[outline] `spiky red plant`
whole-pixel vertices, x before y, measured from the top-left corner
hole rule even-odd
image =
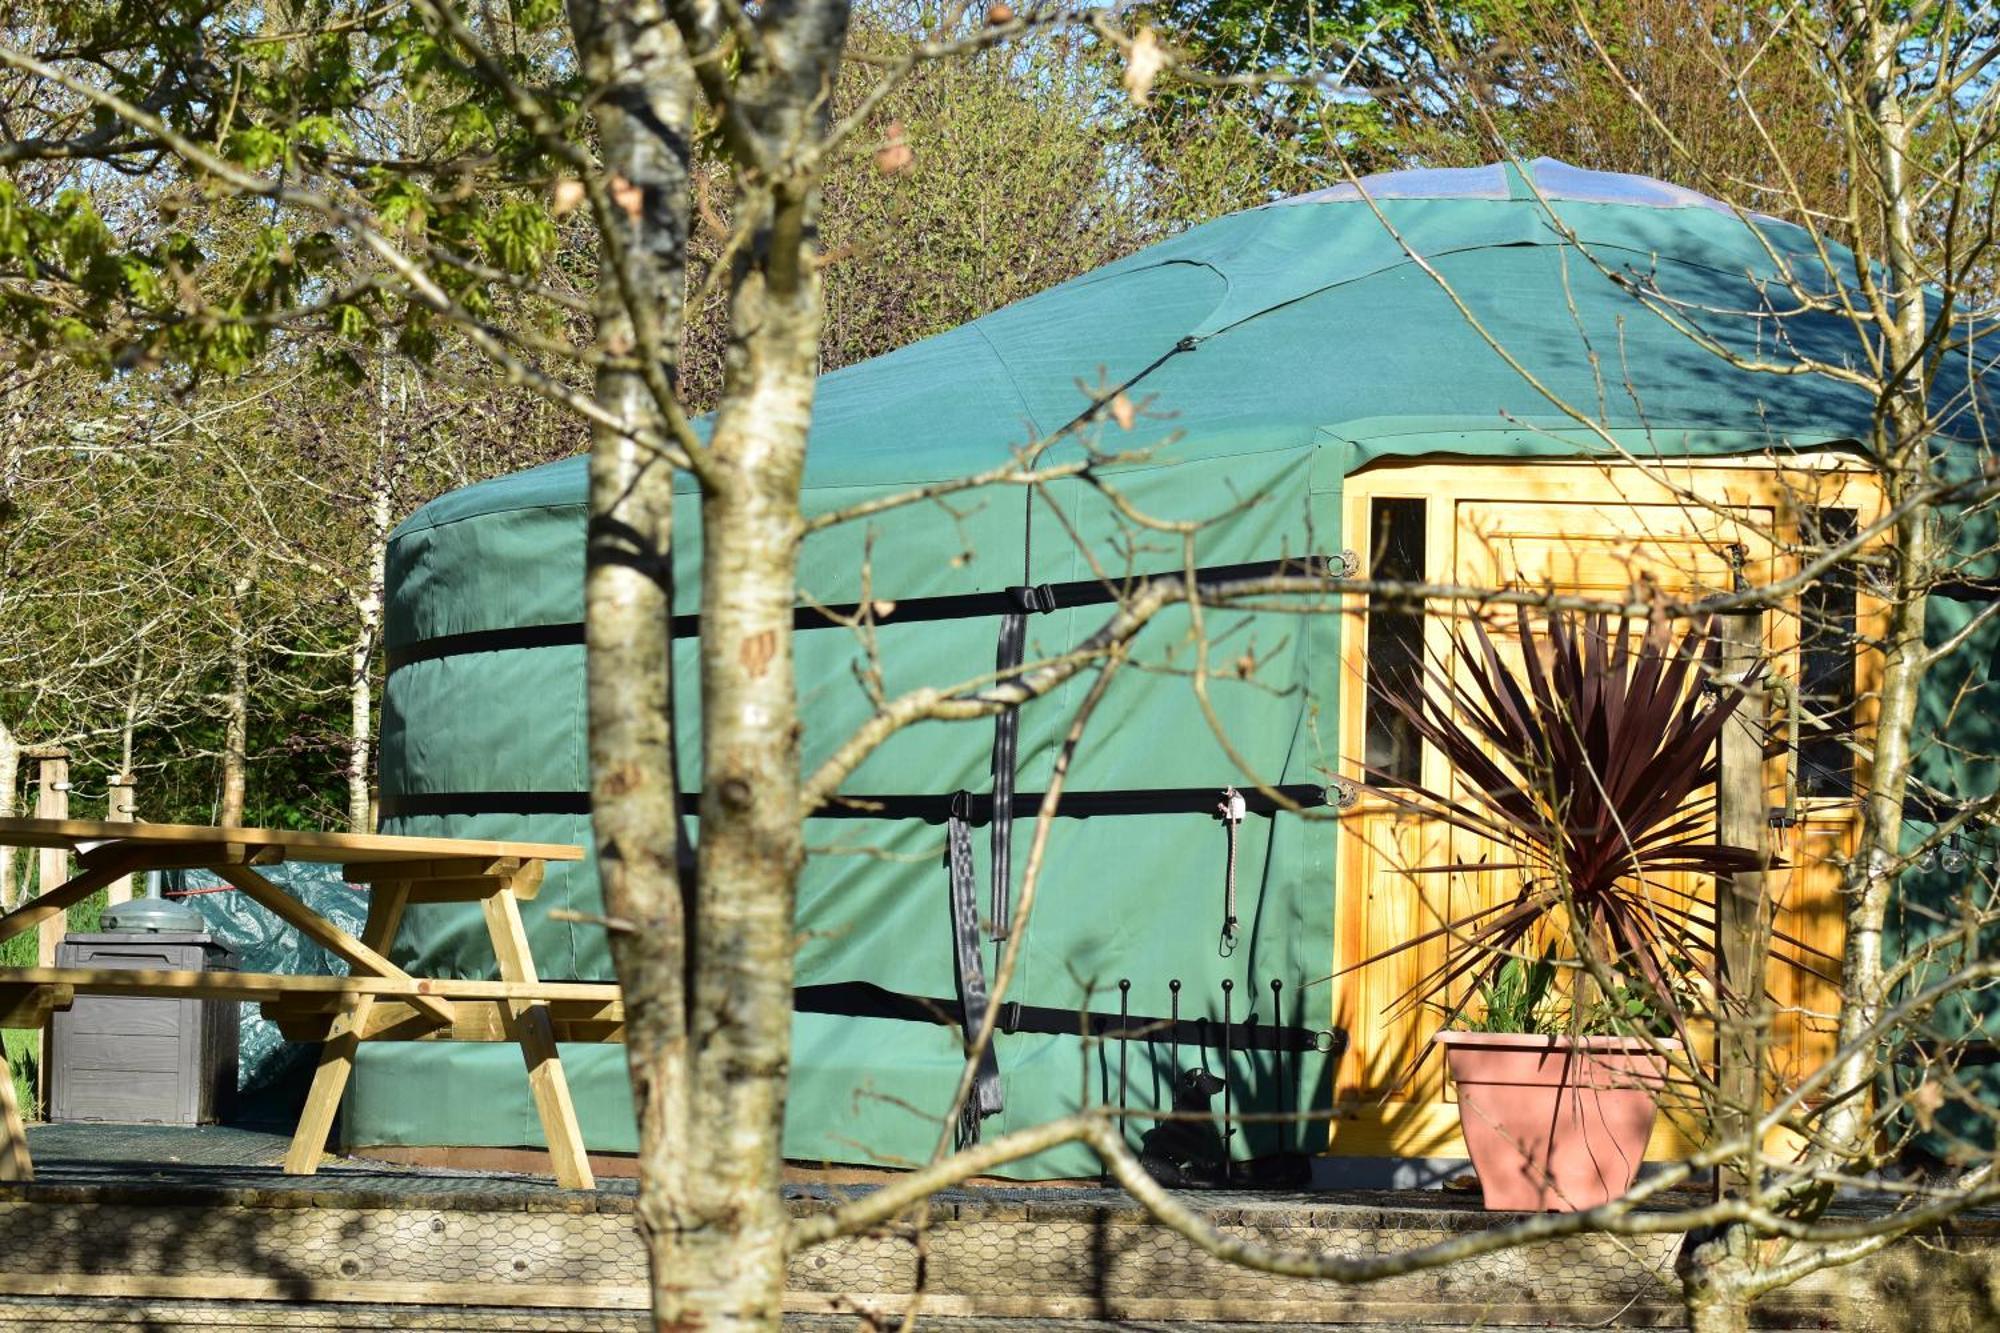
[[[1519,871],[1521,886],[1511,899],[1449,921],[1356,967],[1449,935],[1463,944],[1405,993],[1405,1004],[1435,1003],[1463,979],[1469,996],[1515,954],[1527,952],[1543,922],[1562,921],[1619,980],[1646,998],[1684,1039],[1687,1019],[1676,982],[1690,972],[1717,986],[1711,902],[1672,885],[1670,875],[1729,876],[1771,864],[1762,851],[1718,842],[1715,817],[1718,736],[1745,696],[1740,689],[1707,689],[1720,655],[1710,616],[1696,617],[1676,643],[1670,620],[1657,613],[1636,628],[1627,618],[1555,613],[1538,629],[1524,607],[1518,621],[1520,666],[1510,668],[1480,621],[1454,638],[1452,663],[1427,662],[1421,674],[1381,684],[1376,692],[1443,755],[1458,782],[1449,794],[1377,780],[1369,791],[1397,808],[1462,829],[1502,849],[1500,861],[1463,861],[1411,869],[1418,875]]]

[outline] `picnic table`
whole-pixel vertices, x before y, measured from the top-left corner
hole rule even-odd
[[[311,1090],[284,1164],[286,1173],[308,1175],[318,1170],[359,1042],[370,1040],[510,1041],[519,1045],[558,1183],[586,1189],[595,1184],[557,1046],[558,1040],[621,1040],[623,1006],[616,983],[542,982],[538,977],[518,905],[538,892],[547,862],[581,860],[582,850],[569,845],[80,820],[0,819],[0,847],[62,848],[76,854],[76,875],[0,916],[0,943],[35,927],[117,879],[154,870],[208,870],[349,965],[346,976],[45,967],[0,968],[0,1027],[43,1029],[51,1012],[69,1007],[77,995],[142,995],[260,1003],[289,1039],[324,1041]],[[482,907],[499,972],[497,981],[413,977],[385,955],[410,904],[477,901]],[[370,895],[366,923],[358,939],[278,886],[261,872],[287,861],[340,864],[349,883]],[[0,1048],[0,1181],[33,1178],[24,1129]]]

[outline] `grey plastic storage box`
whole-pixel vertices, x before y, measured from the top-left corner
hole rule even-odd
[[[77,995],[71,1008],[52,1015],[50,1117],[57,1122],[94,1121],[191,1125],[215,1122],[226,1114],[236,1090],[240,1009],[237,1002],[147,997]],[[207,932],[199,915],[184,906],[147,898],[106,911],[104,932],[67,935],[57,950],[59,967],[234,972],[239,957]]]

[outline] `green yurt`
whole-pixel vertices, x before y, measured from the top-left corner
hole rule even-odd
[[[874,603],[887,688],[950,684],[1061,652],[1100,626],[1122,581],[1195,567],[1204,579],[1281,566],[1462,574],[1474,521],[1516,524],[1594,495],[1595,527],[1670,465],[1734,495],[1788,458],[1834,459],[1870,429],[1870,397],[1822,377],[1738,370],[1704,341],[1749,358],[1852,355],[1850,326],[1790,308],[1769,280],[1781,260],[1797,285],[1834,289],[1802,232],[1673,185],[1541,161],[1388,174],[1224,217],[1018,304],[821,380],[804,486],[809,514],[994,469],[1034,444],[1044,464],[1105,455],[1090,477],[962,492],[816,532],[806,546],[797,651],[808,770],[873,710],[855,674],[862,638],[815,610]],[[1398,1122],[1369,1074],[1415,1037],[1376,1022],[1372,1000],[1329,976],[1396,924],[1385,870],[1348,846],[1366,813],[1347,783],[1397,739],[1361,705],[1370,648],[1366,610],[1211,612],[1198,641],[1184,611],[1152,625],[1096,717],[1070,777],[984,1095],[984,1135],[1041,1122],[1091,1100],[1128,1105],[1135,1144],[1181,1069],[1219,1072],[1234,1110],[1315,1109],[1322,1117],[1232,1135],[1235,1155],[1456,1156],[1430,1094],[1411,1094]],[[1050,766],[1085,685],[1080,681],[1000,723],[919,725],[893,738],[809,824],[786,1153],[801,1162],[894,1163],[928,1156],[959,1069],[957,1021],[992,969]],[[425,504],[392,539],[380,779],[383,832],[589,843],[582,599],[586,466],[580,457],[454,491]],[[343,1130],[347,1146],[535,1146],[541,1139],[516,1050],[506,1045],[381,1043],[361,1047]],[[602,929],[552,915],[600,910],[592,866],[555,866],[527,917],[544,979],[610,979]],[[620,1048],[577,1045],[561,1052],[592,1149],[630,1152],[636,1142]],[[493,975],[477,907],[413,907],[396,951],[436,976]],[[698,542],[684,536],[677,551],[677,667],[693,697]],[[1033,1178],[1094,1174],[1094,1157],[1068,1149],[1020,1165]],[[1134,413],[1073,427],[1096,395],[1116,385]],[[1968,375],[1939,392],[1986,410]],[[676,532],[699,523],[690,481]]]

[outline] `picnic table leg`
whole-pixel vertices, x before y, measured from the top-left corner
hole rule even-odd
[[[12,1076],[4,1046],[0,1044],[0,1182],[12,1181],[23,1182],[32,1180],[34,1175],[23,1123],[13,1085]]]
[[[547,1003],[533,1000],[508,1000],[501,1006],[512,1036],[519,1042],[527,1068],[531,1090],[558,1183],[569,1188],[594,1189],[594,1179],[565,1074],[560,1061]],[[538,978],[514,891],[510,884],[482,901],[501,980],[534,984]]]
[[[350,997],[332,1020],[302,1115],[282,1167],[286,1174],[309,1175],[316,1173],[325,1151],[336,1113],[350,1077],[356,1050],[376,997],[369,993],[359,993]],[[399,882],[375,885],[361,940],[372,950],[383,954],[391,947],[407,906],[409,885]]]

